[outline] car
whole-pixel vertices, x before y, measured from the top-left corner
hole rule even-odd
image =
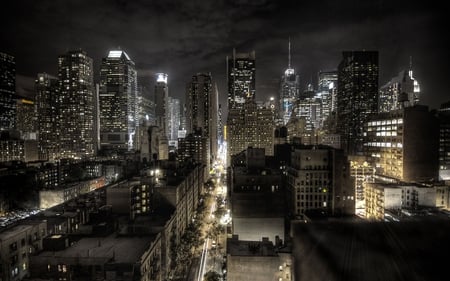
[[[211,246],[212,248],[216,248],[217,245],[215,240],[213,240]]]

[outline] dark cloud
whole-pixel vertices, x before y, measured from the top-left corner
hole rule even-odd
[[[84,0],[52,1],[47,0],[35,1],[16,0],[1,11],[1,50],[15,56],[17,61],[18,83],[22,90],[29,87],[21,86],[22,81],[33,81],[38,72],[56,73],[57,56],[70,49],[83,48],[93,58],[98,75],[101,58],[107,55],[108,50],[119,46],[129,54],[136,63],[140,78],[145,86],[151,87],[154,73],[169,72],[170,95],[183,98],[186,82],[197,72],[212,72],[218,83],[222,104],[226,99],[225,57],[235,48],[239,51],[256,50],[257,64],[257,98],[262,99],[276,92],[279,77],[287,66],[287,39],[291,36],[292,46],[292,65],[299,71],[303,85],[316,79],[317,71],[336,68],[343,50],[371,49],[380,51],[380,85],[384,83],[409,64],[409,56],[413,56],[415,73],[422,86],[424,103],[436,107],[449,96],[443,82],[448,71],[448,45],[441,40],[444,28],[444,8],[435,3],[412,3],[408,1],[369,1],[357,0],[329,1],[278,1],[258,0],[180,1],[166,0],[142,1],[108,0],[90,1]]]

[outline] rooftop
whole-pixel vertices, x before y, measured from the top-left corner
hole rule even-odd
[[[46,251],[39,254],[39,257],[50,257],[73,258],[103,258],[110,259],[114,258],[114,261],[118,263],[133,263],[138,262],[143,254],[150,246],[156,236],[130,237],[121,237],[114,234],[106,237],[84,238],[80,239],[76,244],[64,250],[55,252],[51,251]]]

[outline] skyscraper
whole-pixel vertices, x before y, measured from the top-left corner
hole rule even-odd
[[[192,77],[192,81],[187,84],[186,99],[186,108],[187,134],[201,131],[203,136],[208,138],[211,157],[213,161],[217,155],[218,143],[218,94],[217,87],[212,79],[211,74],[199,73]]]
[[[433,111],[429,111],[428,106],[417,105],[412,107],[408,107],[396,110],[372,115],[366,124],[365,132],[366,132],[364,147],[365,153],[368,158],[370,163],[376,170],[376,175],[402,181],[423,181],[436,180],[438,176],[439,127],[438,120]]]
[[[4,53],[0,53],[0,131],[5,130],[13,129],[15,126],[16,109],[15,90],[15,83],[16,65],[14,57]]]
[[[100,73],[100,91],[99,95],[100,115],[100,134],[101,148],[123,151],[134,149],[136,148],[134,141],[137,125],[137,111],[136,107],[137,99],[137,73],[135,68],[135,64],[125,52],[120,50],[114,50],[109,52],[107,57],[103,58]]]
[[[318,75],[318,88],[317,97],[320,98],[322,106],[322,119],[325,120],[331,115],[331,113],[336,111],[337,79],[338,76],[337,71],[320,71]]]
[[[291,45],[289,39],[289,46],[288,67],[285,71],[283,76],[281,77],[280,92],[280,110],[279,108],[280,117],[283,121],[283,125],[286,125],[289,120],[292,113],[295,102],[299,96],[299,75],[295,74],[295,70],[291,66]]]
[[[231,157],[232,156],[245,150],[250,146],[256,148],[265,148],[265,155],[273,155],[274,133],[274,116],[271,108],[257,106],[256,102],[247,101],[242,109],[231,109],[228,114],[226,135],[228,140],[228,148],[227,163],[230,163]]]
[[[362,152],[363,134],[364,123],[368,121],[370,114],[377,112],[378,96],[378,51],[344,51],[342,60],[338,67],[338,84],[337,107],[337,130],[341,137],[343,148],[348,154],[357,154]]]
[[[29,140],[31,139],[36,140],[36,109],[34,100],[24,98],[17,99],[16,110],[17,108],[16,115],[16,129],[20,132],[21,138]]]
[[[156,108],[155,109],[156,125],[162,130],[163,134],[168,137],[168,79],[168,75],[164,73],[157,73],[156,76],[156,82],[154,95],[155,99],[155,104]]]
[[[168,98],[168,124],[169,142],[174,145],[177,146],[178,136],[178,132],[180,125],[180,100],[175,98],[169,97]]]
[[[70,51],[58,57],[58,75],[60,83],[60,96],[61,94],[59,116],[61,133],[60,137],[61,153],[61,158],[82,158],[94,155],[94,96],[93,69],[93,61],[84,51],[79,50],[75,51]]]
[[[37,79],[35,82],[37,117],[38,138],[39,152],[39,159],[44,160],[52,160],[59,159],[59,154],[60,146],[59,139],[61,131],[60,120],[60,103],[61,99],[59,81],[57,78],[46,73],[41,73],[37,75]]]
[[[419,99],[420,91],[420,86],[417,80],[413,77],[412,64],[411,62],[409,71],[404,70],[400,72],[397,76],[391,79],[390,81],[380,88],[379,95],[379,112],[388,112],[392,110],[396,110],[404,107],[413,106],[418,103]]]
[[[156,125],[160,131],[159,146],[159,150],[158,159],[168,159],[168,140],[169,136],[168,125],[168,75],[164,73],[156,73],[156,82],[154,95],[155,101],[155,111]]]
[[[228,109],[243,108],[246,100],[254,101],[255,97],[255,51],[248,53],[236,53],[236,49],[233,49],[233,54],[231,58],[227,57],[227,72],[228,94]]]

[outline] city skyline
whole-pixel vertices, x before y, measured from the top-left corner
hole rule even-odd
[[[443,83],[448,55],[445,44],[439,41],[443,14],[438,8],[425,3],[412,5],[405,1],[395,2],[344,1],[321,4],[299,3],[292,1],[273,2],[261,0],[205,3],[164,2],[154,1],[150,4],[139,2],[130,3],[122,1],[89,3],[89,9],[84,1],[26,3],[22,1],[15,1],[2,17],[2,51],[14,56],[16,60],[18,94],[33,92],[34,82],[37,73],[47,72],[53,75],[57,74],[57,56],[69,50],[83,49],[94,61],[94,75],[97,82],[102,58],[111,50],[119,46],[133,58],[141,85],[151,88],[156,73],[168,73],[171,97],[184,99],[185,85],[194,73],[210,71],[217,80],[221,105],[226,105],[226,56],[230,56],[235,48],[237,52],[256,51],[257,70],[256,77],[256,100],[262,100],[278,94],[280,77],[288,65],[288,38],[291,37],[291,65],[300,76],[301,91],[312,81],[316,85],[318,71],[336,69],[344,50],[379,50],[380,70],[379,84],[383,85],[402,70],[409,68],[409,57],[412,56],[414,72],[422,87],[421,103],[437,108],[447,100]]]

